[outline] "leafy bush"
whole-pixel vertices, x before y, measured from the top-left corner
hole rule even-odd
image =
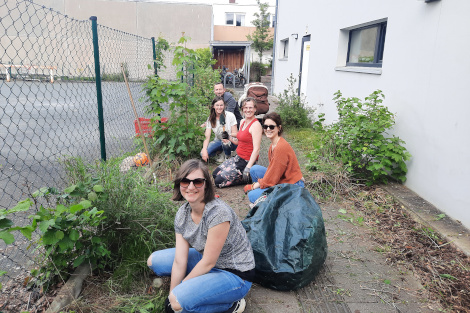
[[[76,183],[83,182],[87,184],[97,182],[104,187],[106,195],[98,198],[96,205],[107,217],[100,226],[107,231],[104,234],[111,256],[106,265],[113,273],[114,280],[118,282],[121,288],[125,290],[131,289],[137,277],[145,277],[149,272],[146,262],[147,258],[153,251],[174,246],[174,218],[176,211],[176,205],[170,201],[170,194],[159,191],[163,189],[168,189],[165,181],[151,183],[143,177],[142,169],[129,171],[125,173],[121,173],[119,168],[122,158],[110,159],[105,163],[96,163],[96,165],[87,165],[80,159],[70,159],[66,161],[66,169],[68,176]]]
[[[282,118],[283,122],[286,126],[295,127],[312,127],[312,117],[315,110],[313,108],[309,107],[303,95],[298,96],[297,88],[295,87],[296,83],[296,80],[291,73],[288,79],[288,87],[282,93],[278,95],[279,103],[278,111]]]
[[[33,232],[38,229],[37,246],[41,252],[36,259],[40,265],[40,269],[32,269],[31,274],[39,279],[33,282],[47,289],[49,285],[56,282],[57,278],[66,279],[70,269],[78,266],[84,262],[95,268],[103,266],[103,261],[109,257],[110,253],[102,236],[102,229],[98,228],[106,217],[93,204],[100,198],[103,191],[102,186],[96,185],[89,188],[82,184],[69,186],[60,194],[56,188],[42,188],[31,195],[35,201],[28,199],[19,202],[17,206],[7,211],[9,213],[27,211],[32,207],[36,207],[35,213],[29,216],[32,220],[31,225],[10,228],[9,232],[13,230],[20,230],[25,237],[31,240]],[[5,217],[2,221],[2,227],[11,224]],[[44,197],[48,205],[44,206],[38,202]],[[7,235],[5,242],[11,243]]]
[[[337,153],[349,171],[357,177],[366,179],[368,185],[381,182],[386,183],[389,177],[404,183],[406,179],[407,167],[405,163],[411,156],[403,145],[404,141],[394,136],[387,136],[386,131],[395,124],[394,115],[382,104],[384,96],[381,90],[375,91],[363,101],[357,98],[344,98],[340,91],[336,92],[334,99],[336,103],[340,121],[332,125],[333,139],[337,147]]]
[[[210,71],[206,69],[202,69],[199,65],[207,63],[201,55],[207,57],[205,53],[200,53],[185,47],[187,37],[182,37],[173,49],[174,55],[173,64],[177,69],[181,69],[176,75],[182,79],[175,81],[167,81],[156,76],[150,77],[144,88],[150,103],[148,112],[159,115],[162,111],[160,104],[169,103],[171,115],[168,122],[161,125],[155,123],[155,130],[153,146],[163,155],[168,155],[169,160],[198,156],[203,139],[204,129],[199,126],[206,120],[209,113],[207,106],[208,100],[213,97],[213,84],[216,76],[216,71]],[[158,116],[153,119],[160,119]]]
[[[195,68],[206,68],[211,67],[218,61],[214,59],[210,48],[200,48],[195,50],[196,58]]]
[[[261,76],[262,76],[266,75],[267,65],[266,65],[261,62],[255,61],[251,63],[250,70],[250,79],[253,78],[255,82],[260,82],[261,80]]]
[[[12,215],[16,213],[21,212],[28,211],[31,203],[30,198],[19,202],[16,206],[10,209],[6,209],[0,208],[0,239],[3,240],[5,245],[11,244],[15,242],[15,238],[12,232],[16,231],[20,231],[27,239],[31,240],[32,233],[35,229],[31,225],[27,225],[22,227],[18,226],[15,226],[12,220],[8,218],[10,214]],[[0,277],[6,274],[6,271],[0,271]],[[0,282],[0,289],[2,289],[2,285]]]
[[[55,195],[57,200],[55,207],[45,207],[41,205],[38,211],[32,216],[33,220],[32,224],[34,228],[38,227],[41,234],[37,244],[45,249],[45,255],[38,255],[43,266],[38,270],[33,270],[32,275],[40,277],[39,281],[46,286],[55,281],[55,277],[63,278],[71,266],[75,268],[85,262],[94,268],[103,268],[106,260],[110,254],[103,237],[101,225],[106,218],[103,211],[92,205],[98,198],[98,194],[103,192],[102,186],[98,185],[93,186],[93,190],[88,193],[87,200],[81,200],[84,184],[68,186],[62,194],[57,194],[54,188],[43,188],[32,195],[36,197]]]
[[[206,109],[210,106],[211,102],[214,97],[214,84],[220,80],[220,75],[218,71],[213,69],[212,66],[217,61],[213,59],[209,47],[204,49],[196,49],[196,61],[195,65],[193,85],[191,87],[191,95],[197,98],[197,102],[204,107],[203,115],[202,119],[206,119],[209,114],[209,110]]]

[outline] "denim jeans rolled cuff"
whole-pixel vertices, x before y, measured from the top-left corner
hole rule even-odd
[[[262,188],[258,188],[248,192],[248,198],[251,203],[254,203],[261,195],[264,191],[268,189],[269,188],[260,189]],[[297,182],[293,184],[303,188],[305,187],[304,182],[303,180],[300,180]],[[250,176],[252,172],[250,169]],[[258,178],[255,180],[258,181]],[[252,178],[253,180],[253,175]],[[261,178],[263,177],[258,177]]]
[[[183,308],[182,312],[223,312],[227,310],[237,301],[245,297],[251,287],[252,283],[244,280],[234,274],[224,270],[213,268],[208,274],[201,275],[183,282],[176,286],[172,291],[181,307]],[[158,276],[170,276],[175,254],[175,248],[155,251],[151,256],[152,264],[150,267]],[[186,276],[190,272],[202,258],[202,255],[194,249],[189,248]]]

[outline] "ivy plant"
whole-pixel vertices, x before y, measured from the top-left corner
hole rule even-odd
[[[404,146],[405,142],[398,137],[389,135],[387,131],[395,124],[395,115],[382,104],[384,96],[381,90],[376,90],[362,101],[356,97],[344,98],[339,90],[333,99],[336,103],[339,117],[338,122],[332,125],[333,138],[337,149],[337,153],[346,167],[348,171],[361,178],[366,179],[368,185],[376,183],[387,183],[389,177],[403,183],[406,179],[407,167],[405,162],[411,157]]]

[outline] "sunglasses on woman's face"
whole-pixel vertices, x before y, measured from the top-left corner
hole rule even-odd
[[[203,187],[204,183],[205,183],[205,179],[203,178],[197,178],[192,180],[185,178],[183,178],[180,182],[180,186],[184,188],[190,187],[189,186],[192,181],[193,185],[197,188],[199,188]]]
[[[263,125],[263,127],[265,130],[269,128],[271,130],[275,130],[273,129],[277,126],[275,125]]]

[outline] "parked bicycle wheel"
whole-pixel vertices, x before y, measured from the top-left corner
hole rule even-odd
[[[236,87],[244,87],[244,86],[246,83],[246,79],[243,77],[239,77],[241,78],[237,78],[236,81]]]

